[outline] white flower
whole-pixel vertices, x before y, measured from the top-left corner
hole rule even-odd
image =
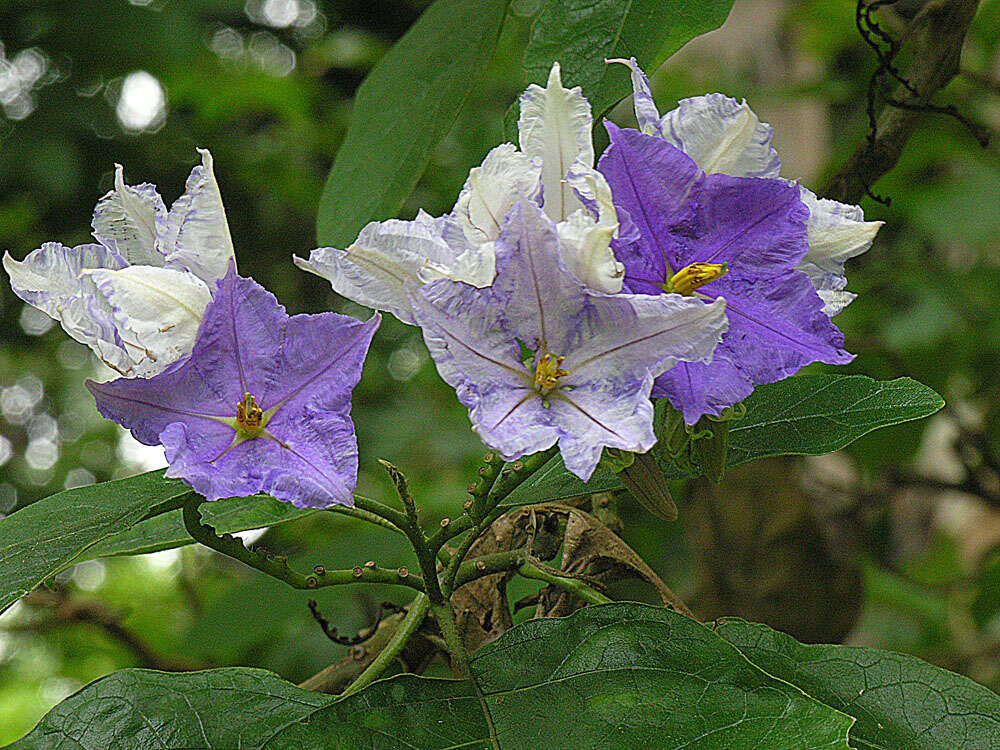
[[[680,148],[707,174],[719,173],[739,177],[780,178],[780,158],[770,143],[773,131],[770,125],[761,122],[746,103],[716,93],[681,100],[676,108],[661,117],[652,98],[648,80],[635,60],[607,60],[624,64],[631,69],[636,117],[641,131],[661,138]],[[846,291],[845,262],[869,249],[882,221],[866,222],[860,207],[820,198],[804,187],[800,187],[802,201],[810,210],[807,226],[809,250],[798,268],[809,276],[825,304],[824,311],[831,316],[841,311],[856,296]]]
[[[481,165],[472,169],[451,214],[436,219],[422,212],[414,221],[391,220],[369,223],[346,250],[327,247],[315,249],[307,260],[294,257],[297,266],[327,279],[338,293],[368,307],[394,313],[402,322],[414,323],[406,286],[445,278],[483,288],[493,284],[496,262],[494,243],[509,212],[522,198],[541,206],[556,224],[564,264],[584,284],[599,291],[615,293],[621,290],[624,270],[609,246],[619,227],[608,184],[594,168],[591,110],[579,87],[568,89],[562,86],[559,64],[555,63],[545,87],[530,85],[522,96],[519,123],[519,146],[505,143],[491,150]]]
[[[115,186],[96,206],[93,221],[94,237],[100,242],[70,248],[55,242],[46,243],[19,263],[6,253],[2,261],[16,295],[59,321],[69,335],[90,347],[109,367],[128,377],[153,376],[189,353],[216,282],[236,259],[209,151],[199,150],[203,163],[192,170],[184,193],[168,211],[154,185],[126,186],[121,165],[116,165]]]

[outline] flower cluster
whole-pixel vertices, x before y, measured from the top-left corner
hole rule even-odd
[[[558,445],[567,468],[585,481],[607,448],[643,453],[655,444],[652,397],[666,397],[690,425],[740,402],[758,385],[785,378],[811,362],[846,363],[852,358],[831,318],[853,299],[845,290],[844,261],[868,249],[880,223],[864,221],[859,208],[821,199],[780,174],[780,160],[770,144],[771,131],[744,103],[716,94],[688,99],[662,117],[652,99],[648,81],[634,60],[616,60],[631,69],[638,130],[607,125],[611,144],[595,165],[590,106],[579,88],[565,88],[556,63],[545,86],[532,85],[521,96],[518,145],[500,144],[473,168],[450,214],[370,223],[347,249],[320,248],[294,263],[329,280],[337,293],[418,326],[442,376],[456,391],[481,439],[509,460]],[[142,442],[164,445],[171,475],[182,478],[209,499],[263,492],[308,508],[352,502],[358,459],[349,402],[379,317],[362,322],[332,313],[289,317],[274,297],[253,281],[236,275],[233,248],[209,153],[169,212],[152,185],[126,186],[118,166],[114,189],[97,204],[93,226],[98,243],[71,248],[50,242],[20,262],[3,259],[17,294],[61,322],[65,330],[125,377],[109,383],[89,383],[101,413],[128,428]]]

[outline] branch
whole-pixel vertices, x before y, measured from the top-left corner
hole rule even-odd
[[[939,110],[931,104],[933,97],[958,74],[961,51],[968,28],[977,11],[979,0],[929,0],[914,18],[906,34],[907,44],[912,50],[912,61],[905,75],[906,82],[899,85],[876,119],[874,130],[849,158],[841,170],[831,178],[821,193],[827,197],[846,203],[857,203],[877,180],[895,166],[916,127],[922,112]]]
[[[206,668],[206,664],[162,655],[153,650],[147,643],[122,622],[122,613],[113,610],[100,601],[72,599],[63,591],[52,592],[39,590],[30,595],[26,601],[34,606],[43,606],[51,609],[51,617],[40,622],[7,628],[9,630],[21,630],[42,631],[61,626],[77,624],[88,624],[96,626],[112,638],[121,643],[133,653],[143,667],[162,671],[175,672],[191,671]]]
[[[260,548],[254,551],[247,549],[239,539],[230,534],[217,535],[214,529],[201,521],[199,507],[205,500],[199,496],[194,495],[185,501],[183,508],[183,519],[187,531],[194,539],[204,545],[298,589],[314,589],[328,586],[357,583],[382,583],[406,586],[420,591],[424,591],[424,581],[420,576],[412,575],[403,567],[396,570],[388,570],[370,563],[347,570],[327,570],[322,566],[316,566],[311,575],[304,575],[290,568],[285,557],[268,555]]]

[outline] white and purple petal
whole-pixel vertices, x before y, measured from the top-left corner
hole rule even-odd
[[[844,290],[847,282],[844,272],[845,261],[868,251],[883,221],[865,221],[861,207],[818,197],[806,188],[801,188],[801,198],[810,212],[807,225],[809,249],[799,268],[808,275],[825,303],[824,311],[831,316],[841,311],[856,296]]]
[[[537,159],[532,159],[517,150],[513,144],[505,143],[491,150],[480,166],[471,169],[452,214],[470,242],[476,244],[491,242],[497,238],[507,214],[516,202],[522,198],[537,202],[541,200],[541,162]]]
[[[113,250],[103,245],[93,244],[70,248],[55,242],[49,242],[32,252],[22,261],[16,261],[8,254],[4,254],[3,265],[9,276],[12,288],[20,298],[55,319],[72,338],[90,347],[105,364],[124,375],[134,374],[136,348],[127,346],[116,326],[113,308],[86,272],[104,268],[116,270],[126,267],[126,262]]]
[[[146,183],[130,187],[124,183],[123,168],[120,164],[115,164],[115,187],[100,200],[95,208],[92,223],[95,239],[115,250],[130,264],[163,266],[166,259],[161,247],[161,237],[166,231],[167,209],[155,186]]]
[[[112,307],[115,326],[130,341],[140,344],[145,353],[135,358],[135,374],[144,377],[153,375],[190,353],[205,310],[211,298],[210,288],[195,275],[185,271],[151,266],[131,266],[118,270],[99,269],[88,273],[95,285]]]
[[[574,192],[563,180],[577,161],[586,167],[593,167],[594,155],[591,137],[592,117],[590,105],[579,86],[568,89],[562,85],[560,67],[557,61],[552,66],[546,87],[531,84],[520,97],[520,113],[518,123],[520,150],[531,159],[540,159],[545,213],[554,221],[562,221],[582,205]]]
[[[222,278],[235,258],[234,249],[218,184],[214,174],[212,157],[207,149],[197,149],[202,158],[202,164],[194,167],[186,183],[185,191],[171,206],[161,244],[169,266],[192,272],[204,281],[210,283]]]

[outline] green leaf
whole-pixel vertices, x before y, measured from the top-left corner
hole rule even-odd
[[[376,682],[360,693],[316,711],[295,725],[290,726],[265,745],[267,750],[300,750],[318,748],[325,750],[355,750],[359,748],[377,748],[381,750],[452,750],[492,750],[484,714],[471,682],[402,675],[391,679]]]
[[[192,490],[178,480],[164,478],[162,469],[124,479],[68,490],[46,498],[0,520],[0,611],[4,610],[49,577],[83,561],[111,555],[145,553],[193,543],[184,527],[177,499]],[[297,508],[265,496],[222,500],[202,506],[205,520],[221,533],[230,533],[288,522],[319,511]]]
[[[693,37],[716,28],[724,22],[732,6],[732,0],[591,0],[548,0],[533,24],[530,39],[524,54],[523,65],[529,81],[544,85],[553,61],[559,61],[563,69],[563,79],[566,85],[580,85],[596,116],[602,114],[631,92],[629,74],[625,66],[605,64],[605,59],[635,57],[640,65],[650,73],[672,54]]]
[[[472,664],[502,748],[548,748],[556,736],[563,747],[654,747],[700,749],[759,747],[788,748],[847,748],[846,737],[853,720],[750,664],[739,652],[697,621],[666,609],[644,605],[618,603],[582,609],[568,618],[531,620],[475,653]]]
[[[764,673],[701,623],[668,610],[637,604],[615,604],[584,608],[568,618],[537,619],[516,627],[474,654],[470,662],[482,698],[457,683],[405,677],[380,682],[355,697],[364,699],[363,711],[353,699],[321,709],[267,748],[317,747],[327,738],[355,731],[354,724],[379,731],[379,738],[359,733],[357,746],[440,748],[464,747],[527,750],[552,746],[597,748],[612,747],[714,748],[735,747],[845,748],[851,718],[820,704],[797,689]],[[413,735],[434,728],[432,739]]]
[[[119,480],[64,491],[34,503],[0,520],[0,613],[28,593],[44,580],[72,564],[82,552],[117,533],[126,531],[144,519],[168,510],[172,501],[191,490],[178,480],[165,479],[159,470]]]
[[[797,376],[777,383],[758,387],[745,402],[747,412],[743,420],[731,422],[727,464],[731,467],[762,457],[793,454],[806,455],[821,455],[840,449],[873,430],[929,416],[944,407],[944,400],[930,388],[909,378],[900,378],[890,381],[877,381],[862,375],[847,376],[818,374]]]
[[[750,660],[767,672],[798,687],[824,703],[856,718],[850,733],[851,746],[860,750],[940,750],[944,748],[983,749],[1000,747],[1000,696],[964,677],[933,666],[913,657],[874,649],[833,645],[803,645],[788,636],[761,625],[726,619],[716,627],[716,633],[735,646]]]
[[[730,422],[727,468],[761,458],[782,455],[820,455],[839,450],[870,431],[935,414],[945,403],[931,388],[908,378],[880,382],[861,375],[801,375],[772,384],[759,386],[745,402],[746,414],[742,420]],[[556,456],[510,495],[505,504],[513,505],[549,501],[621,488],[617,477],[598,469],[586,485],[566,470],[560,457]],[[665,468],[668,478],[682,478],[676,469]]]
[[[482,75],[495,50],[507,4],[504,0],[436,0],[382,59],[358,89],[354,102],[352,119],[320,198],[317,232],[319,243],[345,248],[367,222],[395,215],[422,175],[434,147],[454,123],[465,99]]]
[[[762,671],[708,627],[671,611],[640,604],[613,604],[582,609],[568,618],[534,620],[513,629],[477,652],[470,661],[480,689],[465,681],[431,679],[406,675],[379,682],[342,701],[304,692],[261,670],[231,669],[176,675],[129,669],[95,682],[53,709],[15,750],[57,747],[111,747],[123,749],[155,747],[331,748],[462,748],[517,750],[551,747],[555,737],[559,747],[656,747],[707,750],[724,747],[770,747],[845,750],[852,718],[811,698],[797,688]]]
[[[301,509],[267,496],[260,495],[246,498],[226,499],[200,505],[203,520],[221,534],[275,526],[305,517],[321,511],[314,509]],[[128,530],[109,537],[86,551],[87,559],[106,556],[140,554],[162,550],[195,543],[184,527],[182,512],[178,509],[145,520]],[[74,563],[83,561],[77,558]]]
[[[139,669],[122,670],[94,682],[53,708],[28,736],[10,746],[11,750],[26,750],[112,748],[123,750],[153,748],[260,748],[270,738],[332,700],[331,696],[305,691],[264,670],[244,668],[229,668],[178,674]]]

